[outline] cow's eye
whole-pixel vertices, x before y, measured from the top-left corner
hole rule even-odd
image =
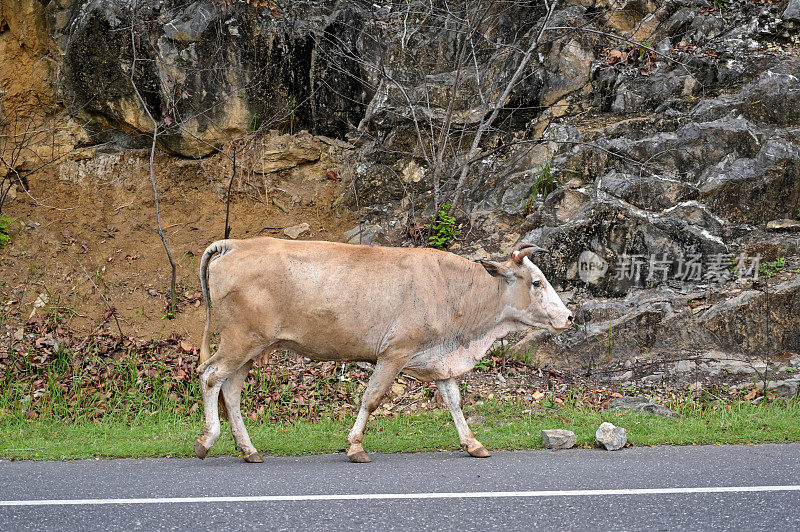
[[[533,286],[538,288],[541,287],[541,283],[542,284],[540,280],[536,280],[532,282]]]

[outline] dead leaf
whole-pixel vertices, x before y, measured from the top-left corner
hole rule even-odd
[[[605,63],[609,66],[613,65],[622,61],[623,52],[616,50],[611,50],[608,55]]]

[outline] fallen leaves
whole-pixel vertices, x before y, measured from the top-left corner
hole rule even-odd
[[[616,49],[606,50],[606,66],[632,67],[637,68],[641,74],[648,75],[657,61],[657,56],[655,52],[649,44],[631,46],[621,49]]]

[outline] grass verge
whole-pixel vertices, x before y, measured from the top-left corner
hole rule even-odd
[[[633,445],[684,445],[781,442],[800,442],[800,402],[775,400],[754,405],[748,402],[706,404],[688,403],[681,408],[682,418],[665,418],[639,413],[616,413],[572,406],[527,409],[511,402],[488,402],[478,408],[478,413],[486,418],[486,422],[472,425],[476,435],[490,450],[541,448],[541,429],[562,428],[574,431],[578,438],[578,446],[592,447],[596,427],[605,420],[627,429],[629,443]],[[200,428],[200,418],[196,415],[189,419],[139,416],[134,422],[111,418],[98,422],[65,423],[48,417],[33,420],[0,416],[0,457],[8,459],[28,459],[33,460],[126,457],[185,457],[193,455],[192,444]],[[447,411],[439,411],[372,419],[368,426],[365,443],[368,452],[391,453],[458,449],[458,440],[454,426]],[[318,422],[300,421],[284,424],[249,422],[248,427],[254,443],[263,454],[288,455],[340,452],[345,449],[345,439],[354,419],[346,418],[342,420],[324,419]],[[212,450],[211,455],[237,455],[227,425],[223,423],[223,435]]]

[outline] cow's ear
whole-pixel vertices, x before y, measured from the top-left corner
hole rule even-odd
[[[515,277],[514,273],[511,268],[503,264],[494,261],[488,260],[479,260],[478,262],[485,268],[487,272],[496,277],[502,277],[508,280],[513,280]]]

